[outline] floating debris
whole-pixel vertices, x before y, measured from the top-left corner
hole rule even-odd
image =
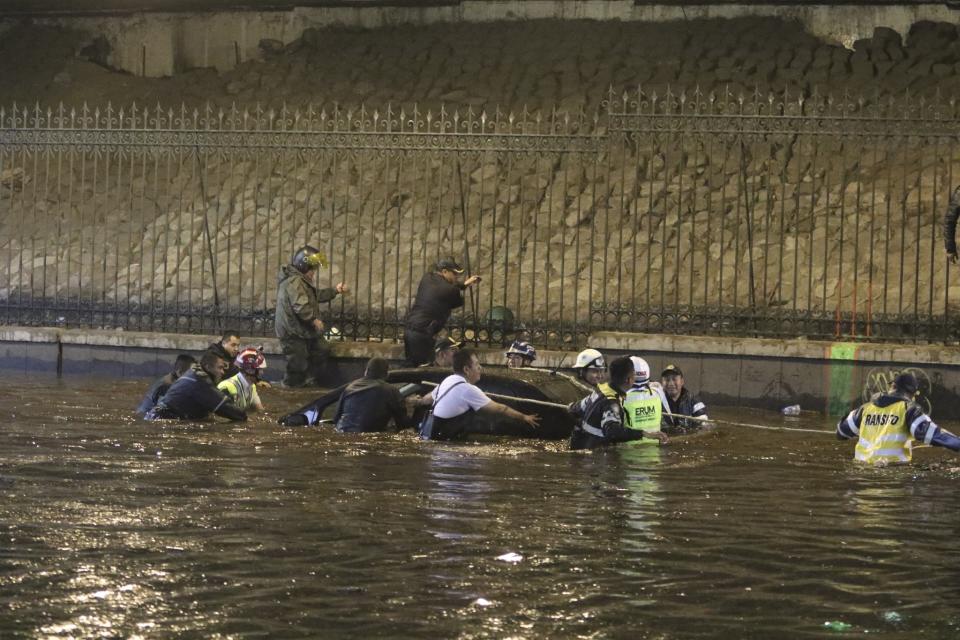
[[[853,625],[840,621],[826,621],[823,626],[833,631],[841,632],[846,631],[852,629]]]
[[[513,563],[518,563],[523,560],[523,556],[514,552],[508,552],[497,557],[496,559],[501,561]]]

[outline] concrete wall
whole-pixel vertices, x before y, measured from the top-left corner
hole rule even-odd
[[[203,13],[125,13],[110,15],[83,15],[36,18],[38,23],[69,27],[106,37],[112,47],[108,64],[131,73],[153,77],[168,76],[185,69],[208,66],[223,72],[260,55],[259,44],[264,38],[287,44],[299,38],[305,29],[335,25],[363,28],[372,28],[404,24],[423,24],[509,20],[578,19],[659,22],[705,18],[732,18],[746,16],[770,16],[799,21],[813,35],[851,48],[856,40],[870,37],[877,26],[890,27],[905,36],[911,24],[923,20],[956,23],[958,14],[946,5],[924,4],[895,5],[883,4],[862,4],[842,6],[807,4],[699,4],[636,4],[631,0],[506,0],[500,1],[464,0],[459,3],[386,6],[350,6],[344,3],[319,7],[299,7],[276,11],[214,11]]]
[[[801,340],[785,341],[747,338],[693,337],[603,332],[592,335],[589,343],[609,357],[638,353],[648,360],[654,375],[670,363],[682,368],[687,384],[709,404],[774,409],[797,403],[805,409],[838,415],[886,387],[895,375],[908,369],[917,375],[921,383],[919,403],[937,419],[960,420],[960,347],[912,346],[860,343],[832,343]],[[0,371],[10,375],[96,375],[123,378],[156,378],[168,372],[177,352],[201,353],[213,338],[207,336],[38,328],[0,327]],[[366,359],[377,355],[399,365],[403,356],[402,345],[364,342],[333,342],[334,363],[328,384],[332,386],[360,376]],[[249,343],[263,344],[268,359],[267,380],[281,379],[284,365],[277,340],[250,337]],[[574,352],[538,351],[538,365],[547,368],[569,367],[576,357]],[[481,348],[482,361],[488,365],[504,365],[502,348]]]

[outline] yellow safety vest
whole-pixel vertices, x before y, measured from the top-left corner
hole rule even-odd
[[[252,407],[259,400],[256,385],[252,384],[241,378],[244,374],[240,373],[232,377],[222,381],[217,386],[218,390],[229,395],[239,409],[246,410]]]
[[[626,395],[624,402],[624,411],[626,415],[626,422],[625,427],[636,430],[649,431],[660,431],[663,407],[660,397],[653,388],[647,387],[643,389],[631,389]],[[633,445],[652,445],[659,446],[659,441],[654,438],[644,438],[640,440],[629,442]]]
[[[869,464],[900,463],[910,462],[912,458],[912,439],[906,419],[907,405],[906,401],[899,401],[882,408],[870,402],[863,406],[859,430],[859,438],[855,451],[855,459]]]

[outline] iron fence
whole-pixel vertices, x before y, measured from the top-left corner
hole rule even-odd
[[[362,340],[396,340],[419,278],[439,256],[452,255],[484,278],[453,323],[454,332],[484,343],[498,343],[522,333],[542,345],[580,345],[595,330],[938,341],[955,340],[950,274],[937,231],[958,160],[956,103],[941,101],[684,93],[648,94],[641,89],[609,97],[600,114],[442,110],[437,113],[391,109],[148,109],[11,107],[0,112],[0,323],[23,325],[62,325],[149,331],[215,333],[228,325],[250,335],[271,334],[277,271],[306,242],[323,248],[332,259],[319,284],[347,283],[351,292],[333,302],[328,318],[341,336]]]

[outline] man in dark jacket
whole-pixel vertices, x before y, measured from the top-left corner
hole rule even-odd
[[[222,379],[226,379],[236,375],[240,372],[239,368],[235,365],[234,361],[239,352],[241,341],[239,336],[239,332],[232,329],[227,329],[222,334],[220,341],[211,343],[206,351],[220,357],[226,361],[228,365],[227,370]]]
[[[208,352],[203,355],[199,364],[195,364],[171,386],[153,409],[144,416],[147,420],[170,419],[201,420],[209,418],[210,414],[215,414],[233,421],[244,421],[248,418],[245,412],[236,407],[233,402],[216,388],[226,369],[226,361],[214,354]]]
[[[169,373],[153,383],[148,390],[136,411],[139,415],[144,415],[152,409],[175,381],[187,372],[196,361],[194,357],[188,354],[179,354],[175,361],[173,370]]]
[[[707,413],[705,404],[694,394],[687,389],[682,371],[677,366],[670,364],[661,372],[661,382],[672,416],[664,416],[664,426],[672,428],[667,430],[675,434],[701,429],[709,426]],[[692,420],[676,416],[689,416],[697,420]]]
[[[317,289],[313,282],[317,268],[327,265],[326,258],[314,247],[304,246],[295,253],[291,264],[282,267],[278,279],[278,289],[275,320],[275,331],[287,360],[286,372],[282,383],[290,388],[318,384],[323,375],[330,350],[323,335],[324,324],[321,318],[319,304],[332,301],[338,294],[346,292],[348,288],[342,281],[333,288]]]
[[[391,418],[398,429],[413,427],[412,423],[398,389],[385,381],[388,373],[388,362],[381,358],[373,358],[368,361],[363,377],[324,395],[307,405],[280,419],[280,423],[289,426],[317,425],[327,407],[337,404],[333,422],[339,432],[377,432],[386,430]]]
[[[417,366],[431,362],[434,356],[433,350],[435,337],[444,327],[454,309],[464,305],[464,290],[482,279],[478,276],[470,276],[460,284],[457,277],[463,273],[463,269],[452,259],[446,258],[438,261],[433,272],[425,274],[419,284],[414,302],[406,317],[404,333],[405,356],[409,366]]]
[[[629,357],[621,357],[612,361],[609,367],[609,382],[600,383],[590,395],[581,400],[570,405],[569,411],[578,421],[571,436],[570,448],[574,450],[583,449],[592,449],[611,444],[636,440],[646,437],[656,438],[662,443],[668,440],[662,431],[645,431],[629,428],[623,406],[624,398],[635,382],[635,371],[633,363]]]

